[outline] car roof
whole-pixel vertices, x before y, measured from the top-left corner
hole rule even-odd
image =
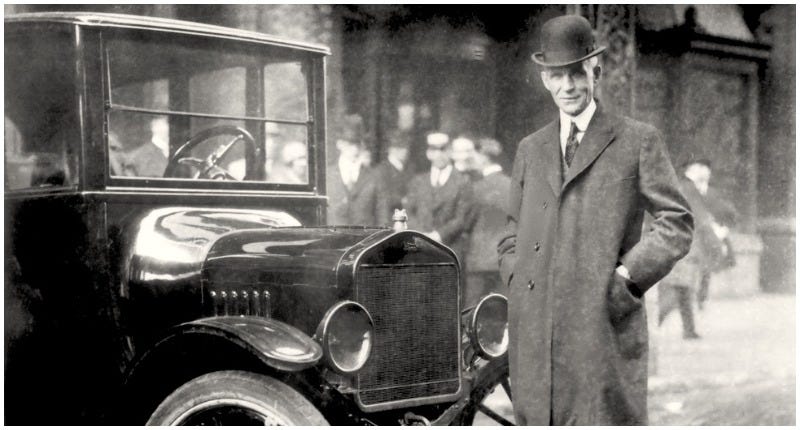
[[[47,12],[43,13],[27,13],[5,16],[5,22],[59,22],[84,26],[129,28],[155,30],[188,34],[192,34],[223,38],[243,40],[287,47],[328,55],[331,51],[326,46],[296,41],[256,32],[200,23],[155,17],[105,13],[65,12]]]

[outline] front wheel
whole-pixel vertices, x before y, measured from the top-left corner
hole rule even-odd
[[[509,380],[509,371],[507,355],[489,362],[479,368],[471,391],[469,403],[451,425],[468,426],[478,425],[505,426],[515,426],[513,412],[511,391]]]
[[[147,425],[286,425],[294,426],[301,425],[318,426],[328,424],[324,417],[305,397],[289,386],[275,379],[265,375],[241,371],[219,371],[200,376],[184,384],[167,397],[156,409],[148,421]]]

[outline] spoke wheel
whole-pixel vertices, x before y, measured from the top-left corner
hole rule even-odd
[[[510,426],[515,426],[512,405],[512,398],[509,379],[509,374],[507,357],[503,357],[488,363],[477,370],[477,375],[470,396],[470,402],[452,424],[469,426],[473,425]]]
[[[163,401],[149,419],[147,425],[214,425],[218,426],[273,425],[295,426],[300,425],[328,425],[321,414],[306,398],[289,386],[273,378],[264,375],[239,371],[221,371],[203,375],[188,382],[177,389]]]

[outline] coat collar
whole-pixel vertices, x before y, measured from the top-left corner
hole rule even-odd
[[[589,167],[611,142],[615,136],[614,125],[611,117],[606,114],[599,106],[588,126],[570,167],[567,172],[564,182],[562,186],[562,191],[578,176]]]
[[[563,180],[561,173],[562,159],[559,134],[559,120],[557,119],[547,125],[543,130],[544,155],[546,178],[555,196],[559,196],[564,189],[577,177],[590,166],[614,138],[615,134],[613,118],[606,114],[602,106],[598,104],[597,109],[589,124],[573,161]]]

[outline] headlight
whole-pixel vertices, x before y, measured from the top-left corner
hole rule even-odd
[[[315,337],[322,347],[325,358],[331,368],[340,373],[347,374],[359,371],[364,365],[369,357],[373,343],[374,333],[374,323],[367,310],[361,305],[352,301],[344,301],[338,303],[328,310],[317,328]]]
[[[493,359],[501,356],[506,353],[508,346],[508,306],[506,297],[500,294],[493,293],[486,296],[480,301],[473,311],[469,329],[471,344],[480,356],[487,359]]]

